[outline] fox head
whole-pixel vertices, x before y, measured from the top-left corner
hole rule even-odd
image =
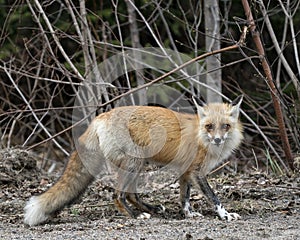
[[[225,141],[230,139],[233,140],[237,134],[241,134],[241,126],[238,119],[239,118],[240,106],[243,98],[243,94],[229,104],[225,103],[211,103],[207,105],[204,101],[192,97],[198,112],[200,128],[199,129],[199,135],[204,144],[213,144],[219,146],[225,143]]]

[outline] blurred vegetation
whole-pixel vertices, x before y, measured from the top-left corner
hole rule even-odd
[[[78,85],[82,80],[75,73],[55,42],[47,25],[34,1],[20,1],[0,0],[0,101],[1,147],[17,145],[29,147],[49,137],[37,124],[28,105],[20,95],[20,90],[28,101],[42,123],[49,131],[53,135],[71,125],[72,108]],[[242,93],[246,95],[243,107],[248,114],[271,140],[278,152],[283,155],[278,136],[278,130],[268,87],[256,70],[262,71],[258,58],[251,58],[257,69],[253,67],[246,58],[257,56],[250,34],[248,35],[244,55],[238,50],[222,54],[222,62],[223,94],[232,99],[237,95]],[[164,48],[169,48],[184,53],[192,58],[203,53],[205,41],[204,16],[202,10],[202,1],[185,1],[181,0],[157,1],[135,0],[135,5],[151,27]],[[120,51],[124,47],[132,46],[126,1],[99,1],[89,0],[85,2],[88,24],[93,40],[96,59],[99,63]],[[43,9],[53,27],[61,45],[69,58],[83,77],[88,75],[87,65],[82,45],[66,1],[41,1]],[[286,24],[286,17],[278,1],[264,1],[279,44],[284,39],[283,52],[292,70],[299,79],[299,75],[292,40],[294,36],[299,50],[300,13],[298,9],[292,19],[296,35],[292,36],[289,25],[284,38],[284,29]],[[300,100],[296,89],[286,71],[282,68],[279,85],[286,118],[290,142],[295,154],[300,151],[296,138],[300,123]],[[222,47],[230,45],[239,40],[241,27],[246,24],[241,1],[233,0],[229,1],[220,1]],[[250,1],[259,31],[262,37],[269,62],[275,78],[280,58],[275,50],[257,2]],[[245,132],[247,136],[244,149],[246,153],[240,157],[246,161],[252,157],[252,149],[257,149],[256,153],[264,159],[265,149],[261,149],[262,137],[249,123],[245,122]],[[142,17],[136,13],[140,47],[158,47],[157,42],[149,31]],[[55,138],[66,151],[72,150],[72,138],[69,130]],[[118,87],[119,95],[137,84],[134,74],[130,73],[131,87],[122,77],[114,84]],[[57,157],[51,155],[57,148],[51,140],[36,148],[36,152],[47,147],[46,157]],[[74,1],[72,7],[80,25],[80,1]],[[145,69],[144,73],[150,80],[160,75]],[[296,9],[298,1],[293,0],[290,5],[291,11]],[[170,84],[184,93],[184,89],[174,83]],[[109,97],[114,97],[117,93],[109,89]],[[18,89],[14,86],[5,69],[9,72]],[[188,88],[188,84],[184,81],[182,87]],[[185,93],[186,98],[190,98],[190,93]],[[37,18],[33,15],[32,8]]]

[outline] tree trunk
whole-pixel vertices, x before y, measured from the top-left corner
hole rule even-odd
[[[205,20],[206,52],[208,52],[220,49],[220,28],[219,24],[220,20],[219,15],[219,6],[217,0],[206,0],[205,3],[204,10]],[[221,54],[216,54],[206,58],[206,67],[207,71],[206,78],[206,83],[218,92],[222,92],[222,87],[221,83],[222,79],[221,64]],[[206,95],[207,102],[221,102],[222,100],[221,96],[215,92],[208,89],[207,88]]]
[[[136,18],[135,10],[132,4],[134,4],[134,0],[130,2],[126,0],[127,10],[128,14],[129,22],[130,33],[133,50],[135,60],[134,64],[135,68],[135,73],[137,84],[137,86],[142,86],[145,82],[143,78],[143,71],[140,64],[141,58],[140,52],[138,48],[140,48],[141,47],[137,23]],[[147,103],[147,96],[146,89],[141,89],[138,93],[138,105],[146,105]]]

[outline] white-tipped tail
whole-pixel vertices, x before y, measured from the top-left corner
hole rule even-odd
[[[47,220],[49,216],[45,214],[42,206],[39,200],[39,197],[33,196],[35,197],[31,197],[24,208],[25,213],[24,214],[24,223],[30,225],[30,226],[37,225]]]

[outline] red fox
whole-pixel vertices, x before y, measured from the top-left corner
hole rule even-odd
[[[227,212],[207,182],[207,174],[217,165],[229,156],[239,145],[243,139],[242,126],[239,120],[240,107],[243,96],[240,96],[230,104],[224,103],[211,103],[207,105],[202,100],[192,97],[197,110],[197,114],[188,114],[175,112],[166,108],[146,106],[131,106],[119,107],[98,116],[93,120],[85,132],[80,136],[77,151],[73,152],[62,176],[51,188],[41,195],[31,197],[24,208],[25,212],[24,222],[31,226],[45,222],[49,217],[77,199],[94,179],[99,169],[108,160],[120,169],[118,177],[118,186],[114,195],[115,204],[121,212],[135,218],[150,217],[149,213],[159,213],[165,210],[161,204],[153,206],[141,200],[136,190],[139,174],[146,163],[150,162],[155,164],[171,166],[180,172],[179,182],[180,186],[180,199],[182,207],[182,213],[187,217],[200,216],[200,214],[193,212],[189,201],[191,186],[193,185],[199,188],[214,205],[216,211],[220,218],[230,221],[241,218],[237,213],[231,213]],[[129,203],[136,207],[139,211],[133,210]]]

